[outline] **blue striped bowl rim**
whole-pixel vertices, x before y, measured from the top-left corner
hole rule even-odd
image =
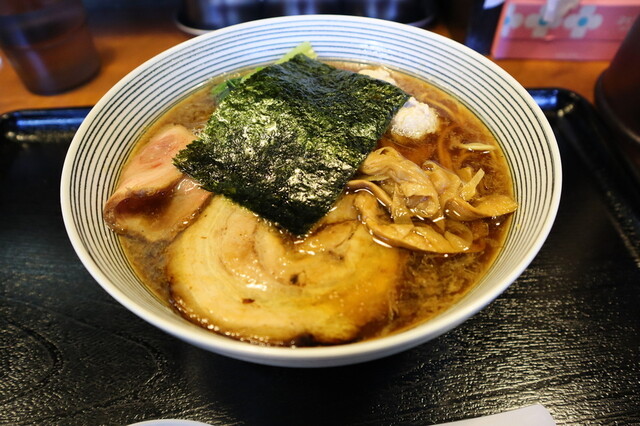
[[[499,296],[526,268],[538,252],[550,231],[559,203],[562,180],[560,156],[552,130],[542,112],[523,87],[494,63],[466,47],[442,36],[411,26],[371,18],[331,15],[305,15],[266,19],[240,24],[202,35],[175,46],[141,65],[115,85],[93,108],[73,139],[65,161],[61,183],[61,202],[66,229],[79,258],[98,283],[114,298],[137,315],[171,334],[205,349],[236,358],[265,364],[310,367],[351,364],[390,355],[425,342],[457,326]],[[251,345],[218,336],[187,322],[157,301],[139,280],[128,262],[116,237],[103,223],[102,206],[115,187],[122,166],[140,136],[167,111],[214,76],[228,74],[241,69],[271,62],[302,41],[310,41],[322,59],[378,63],[422,78],[454,96],[476,114],[495,135],[503,150],[512,173],[515,195],[520,207],[513,217],[510,231],[500,254],[484,278],[462,301],[435,319],[402,333],[381,339],[341,346],[314,348],[270,348]]]

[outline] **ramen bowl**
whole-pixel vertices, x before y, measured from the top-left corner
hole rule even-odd
[[[92,109],[73,139],[64,166],[61,184],[61,201],[66,229],[79,258],[97,282],[117,301],[141,318],[173,336],[204,349],[233,358],[269,365],[296,367],[323,367],[358,363],[391,355],[425,343],[459,325],[493,301],[519,276],[537,254],[550,230],[558,207],[561,185],[561,164],[556,141],[544,115],[525,89],[495,64],[464,46],[428,31],[394,22],[351,16],[307,15],[267,19],[240,24],[205,34],[173,47],[138,67],[112,88]],[[206,330],[188,321],[160,301],[140,280],[125,256],[118,238],[105,224],[102,214],[103,205],[115,188],[122,167],[140,136],[166,112],[213,77],[272,62],[303,41],[310,41],[322,60],[345,60],[379,64],[423,79],[456,98],[476,115],[494,135],[502,149],[513,178],[514,194],[519,207],[514,214],[502,249],[491,266],[475,287],[453,306],[431,320],[396,334],[355,343],[317,347],[267,347],[234,340]]]

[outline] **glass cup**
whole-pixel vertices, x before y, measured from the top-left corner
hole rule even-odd
[[[100,59],[87,25],[86,13],[81,0],[1,0],[0,5],[0,46],[25,86],[33,93],[47,95],[59,93],[75,87],[91,79],[100,69]]]

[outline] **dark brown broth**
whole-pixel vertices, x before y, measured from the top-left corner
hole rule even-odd
[[[395,318],[382,330],[378,330],[374,336],[380,336],[408,328],[434,317],[454,304],[468,292],[492,263],[502,244],[510,218],[501,217],[476,221],[471,225],[475,235],[481,235],[480,243],[484,249],[477,252],[447,255],[411,252],[399,291]],[[422,80],[393,71],[392,76],[405,91],[436,109],[442,121],[440,133],[427,135],[422,141],[397,140],[386,134],[380,142],[380,146],[391,146],[419,165],[429,159],[454,170],[470,166],[475,171],[482,168],[486,173],[478,188],[479,194],[498,193],[512,196],[511,181],[506,163],[499,150],[486,153],[481,153],[449,148],[450,143],[480,142],[498,146],[495,139],[485,126],[467,109],[449,95]],[[164,255],[165,244],[159,243],[154,245],[128,238],[120,238],[126,253],[142,280],[164,303],[169,304],[168,280],[164,275],[165,260]],[[139,146],[143,145],[158,127],[168,124],[181,124],[196,133],[202,129],[215,106],[208,93],[211,85],[207,85],[170,110],[140,141]],[[351,63],[331,63],[335,66],[355,71],[368,66]]]

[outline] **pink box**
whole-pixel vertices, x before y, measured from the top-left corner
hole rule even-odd
[[[612,59],[622,41],[640,13],[640,0],[583,0],[562,17],[551,22],[546,22],[542,19],[546,0],[506,0],[498,24],[491,51],[494,58],[521,58],[579,60],[608,60]]]

